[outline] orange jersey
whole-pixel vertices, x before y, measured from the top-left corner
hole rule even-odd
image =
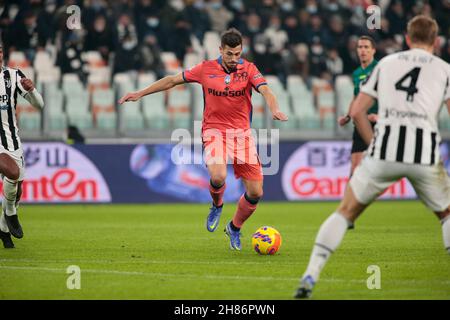
[[[246,130],[250,128],[252,113],[251,95],[253,87],[257,92],[260,86],[267,84],[265,79],[254,64],[242,59],[238,62],[236,69],[229,73],[222,66],[222,58],[205,61],[187,70],[182,73],[183,77],[186,82],[196,82],[202,85],[204,98],[204,111],[202,129],[203,132],[208,129],[217,129],[223,132],[227,129],[242,129]]]

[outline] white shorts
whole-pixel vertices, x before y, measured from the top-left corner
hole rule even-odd
[[[362,204],[368,204],[375,200],[381,193],[393,183],[402,178],[405,177],[409,180],[418,196],[425,204],[430,209],[435,212],[441,212],[448,208],[450,204],[450,179],[442,162],[437,165],[433,166],[418,165],[384,161],[365,156],[360,164],[355,170],[353,175],[350,180],[350,185],[355,196],[358,202]]]
[[[19,168],[20,172],[18,181],[23,181],[25,176],[25,163],[23,155],[23,150],[21,147],[17,150],[12,152],[4,149],[0,144],[0,154],[5,153],[9,155],[12,159],[14,159]]]

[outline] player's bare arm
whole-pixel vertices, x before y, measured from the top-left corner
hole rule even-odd
[[[445,100],[447,101],[445,102],[447,106],[447,109],[450,115],[450,99],[447,99],[449,100]]]
[[[265,100],[272,114],[272,118],[275,120],[286,121],[288,120],[288,118],[279,108],[278,103],[275,96],[272,91],[268,85],[263,85],[259,87],[259,92],[261,93]]]
[[[183,78],[182,73],[178,73],[180,74],[167,76],[155,82],[149,86],[141,90],[135,92],[131,92],[126,94],[119,100],[119,104],[123,104],[125,102],[132,101],[136,101],[145,96],[151,94],[158,92],[167,90],[172,88],[185,82]]]
[[[350,116],[353,120],[361,136],[364,140],[367,145],[369,145],[372,139],[373,135],[373,130],[367,115],[367,112],[374,102],[374,99],[370,96],[364,93],[360,92],[351,106],[349,113]]]

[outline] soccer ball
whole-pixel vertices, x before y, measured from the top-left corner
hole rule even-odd
[[[281,245],[282,241],[281,235],[277,230],[272,227],[268,226],[263,226],[257,230],[252,236],[252,246],[257,253],[263,255],[274,255],[279,249]]]

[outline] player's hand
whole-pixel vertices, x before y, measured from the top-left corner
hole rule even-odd
[[[136,101],[140,99],[141,97],[140,93],[138,92],[130,92],[132,93],[128,93],[124,96],[118,101],[120,105],[124,103],[125,102],[132,101]]]
[[[282,112],[278,110],[273,113],[273,120],[287,121],[288,119],[288,117]]]
[[[338,117],[338,124],[341,126],[343,126],[347,124],[351,119],[351,117],[347,115],[346,116],[342,116]]]
[[[373,123],[376,123],[378,120],[378,114],[368,114],[368,120]]]
[[[27,78],[22,78],[20,81],[21,84],[24,89],[28,92],[33,90],[34,88],[34,86],[33,81]]]

